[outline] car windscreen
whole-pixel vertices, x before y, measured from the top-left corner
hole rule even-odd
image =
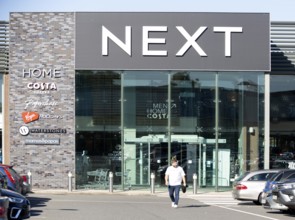
[[[267,181],[274,177],[277,173],[268,173],[266,177],[266,181]]]
[[[268,180],[272,182],[274,181],[278,181],[282,178],[283,174],[283,172],[280,172],[278,173],[271,178]]]
[[[295,178],[295,170],[294,173],[292,173],[285,177],[284,180],[288,180],[293,179]]]

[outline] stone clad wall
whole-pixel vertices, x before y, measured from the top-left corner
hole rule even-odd
[[[68,188],[68,171],[75,173],[75,68],[74,60],[75,48],[75,13],[11,13],[10,18],[10,74],[9,97],[10,131],[10,163],[15,165],[15,169],[21,173],[31,172],[33,180],[33,188],[41,188],[45,189],[58,188]]]

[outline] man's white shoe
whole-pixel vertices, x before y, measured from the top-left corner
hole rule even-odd
[[[179,205],[174,204],[173,208],[177,208],[178,206]]]
[[[173,203],[172,201],[171,207],[174,207],[175,205],[174,201]]]

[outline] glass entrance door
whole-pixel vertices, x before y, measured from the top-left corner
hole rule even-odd
[[[213,153],[214,145],[202,145],[199,149],[199,161],[198,180],[199,181],[198,183],[200,187],[204,187],[213,186],[213,178],[215,170],[214,171],[214,166]]]
[[[167,167],[170,165],[170,160],[172,156],[176,156],[179,161],[179,165],[183,167],[187,175],[187,183],[192,183],[193,174],[197,173],[199,177],[203,171],[207,172],[206,177],[206,183],[213,184],[212,179],[212,167],[203,166],[203,154],[199,151],[200,147],[204,140],[201,136],[202,129],[206,130],[205,134],[211,138],[214,138],[214,126],[215,122],[214,117],[215,106],[214,101],[214,73],[179,72],[135,71],[127,71],[121,76],[123,88],[122,96],[123,120],[124,165],[124,185],[148,186],[150,183],[150,175],[154,172],[156,185],[161,186],[165,185],[164,178]],[[209,151],[206,158],[210,157]]]
[[[150,177],[153,172],[155,175],[155,183],[158,187],[166,185],[164,179],[166,170],[169,165],[168,151],[169,149],[167,139],[162,135],[148,135],[139,138],[129,139],[125,139],[125,171],[127,179],[125,185],[131,184],[135,186],[148,186],[150,183]],[[204,141],[194,136],[179,136],[177,137],[172,135],[171,151],[170,155],[177,157],[180,166],[182,166],[187,176],[187,182],[192,184],[192,178],[193,174],[198,172],[198,151],[199,141]],[[181,142],[176,138],[181,138],[185,142]],[[128,176],[133,173],[134,177]],[[188,139],[196,139],[194,141]],[[131,178],[134,180],[130,182]]]
[[[164,137],[163,135],[149,135],[136,138],[126,138],[124,146],[125,146],[125,173],[127,178],[125,184],[131,184],[134,186],[146,186],[150,185],[150,177],[153,172],[155,175],[155,183],[159,186],[164,184],[164,175],[167,167],[168,161],[168,147],[167,142],[163,141]]]
[[[148,186],[150,183],[150,174],[153,172],[156,176],[156,184],[161,184],[161,180],[158,174],[158,170],[167,163],[167,157],[168,147],[167,143],[168,125],[168,81],[169,72],[145,71],[127,71],[122,74],[123,90],[122,94],[123,118],[124,146],[124,167],[125,185],[131,184],[135,186]]]

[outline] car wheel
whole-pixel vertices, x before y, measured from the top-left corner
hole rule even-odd
[[[258,200],[254,201],[252,202],[257,205],[261,205],[262,203],[262,193],[260,193],[258,197]]]

